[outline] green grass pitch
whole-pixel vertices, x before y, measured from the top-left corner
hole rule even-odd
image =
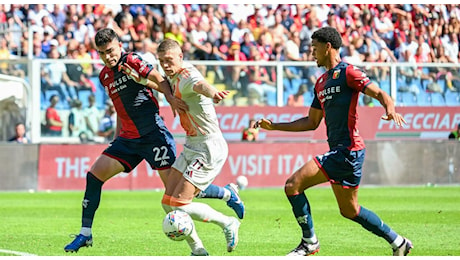
[[[460,256],[460,186],[422,187],[364,187],[360,187],[360,204],[375,212],[398,233],[411,239],[415,246],[410,255],[419,256]],[[160,205],[162,191],[104,191],[93,229],[94,242],[93,247],[79,249],[78,256],[186,256],[191,253],[185,241],[177,242],[169,240],[162,232],[161,225],[164,214]],[[32,254],[40,256],[59,256],[70,255],[64,252],[63,247],[72,240],[68,235],[78,233],[80,228],[81,204],[83,191],[76,192],[39,192],[35,193],[15,192],[0,192],[0,256],[12,256],[7,250]],[[221,229],[216,225],[208,223],[196,223],[198,233],[210,254],[214,256],[284,256],[299,243],[301,234],[300,229],[294,219],[288,202],[281,187],[269,189],[249,189],[239,192],[246,205],[246,215],[242,222],[239,235],[240,241],[236,250],[231,253],[226,253],[226,242]],[[306,191],[311,204],[315,229],[321,244],[321,250],[314,256],[391,256],[391,250],[386,241],[363,229],[360,225],[341,217],[330,187],[319,187]],[[196,201],[207,203],[225,214],[235,216],[233,211],[222,200],[200,199]]]

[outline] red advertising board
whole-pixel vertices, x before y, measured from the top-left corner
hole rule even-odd
[[[359,130],[364,139],[369,140],[392,138],[425,138],[434,139],[439,138],[443,139],[447,138],[448,133],[457,127],[460,122],[460,107],[396,107],[397,111],[403,115],[407,122],[407,125],[403,127],[398,127],[392,122],[381,120],[379,119],[385,113],[383,107],[358,107],[359,121]],[[216,109],[220,122],[220,126],[227,140],[232,141],[239,141],[241,138],[241,132],[248,124],[250,118],[258,119],[264,117],[276,122],[286,122],[294,120],[307,115],[309,107],[230,107],[218,106]],[[294,133],[275,131],[261,131],[261,140],[280,141],[326,140],[326,136],[324,122],[320,126],[315,132]],[[174,118],[169,108],[166,107],[162,109],[162,114],[165,119],[167,125],[173,134],[180,135],[184,133],[181,127],[178,117]]]
[[[229,142],[229,157],[221,173],[214,183],[224,185],[230,182],[234,182],[237,176],[242,175],[248,177],[250,187],[282,187],[286,179],[292,172],[313,156],[327,151],[325,127],[323,122],[317,131],[295,133],[260,130],[261,143],[240,143],[231,141],[239,141],[241,137],[241,132],[247,125],[250,118],[259,118],[264,117],[276,122],[284,122],[291,121],[306,115],[308,108],[281,107],[216,107],[222,131]],[[449,132],[460,123],[460,107],[398,107],[397,111],[405,117],[407,125],[403,127],[398,127],[392,122],[384,121],[379,118],[385,113],[382,107],[359,107],[359,133],[367,140],[403,138],[405,139],[436,138],[446,139]],[[86,174],[97,157],[105,149],[106,145],[80,145],[40,145],[39,158],[38,181],[40,190],[84,190]],[[129,174],[123,173],[104,184],[104,189],[153,189],[164,188],[156,171],[155,172],[143,161],[138,167]],[[178,153],[182,150],[180,136],[184,134],[178,118],[173,118],[170,108],[164,107],[162,113],[168,127],[176,137]]]
[[[274,144],[254,143],[229,143],[229,157],[221,173],[214,182],[218,185],[225,185],[230,182],[235,182],[236,176],[245,175],[249,181],[249,187],[282,187],[287,178],[293,171],[301,166],[315,155],[327,151],[327,145],[324,141],[320,143],[278,143]],[[44,145],[40,146],[39,157],[38,182],[39,190],[84,190],[86,174],[97,157],[106,145]],[[157,172],[152,170],[144,161],[132,172],[128,174],[123,173],[104,184],[104,189],[119,189],[123,190],[144,189],[161,189],[163,186]],[[178,145],[178,152],[182,151],[182,145]]]
[[[98,145],[94,144],[86,145],[82,144],[64,145],[48,145],[42,144],[39,150],[38,177],[38,190],[85,190],[86,175],[93,163],[96,159],[106,147],[106,145]],[[113,178],[104,185],[104,189],[139,189],[162,188],[162,184],[157,172],[152,170],[144,161],[138,167],[129,174],[122,173]]]

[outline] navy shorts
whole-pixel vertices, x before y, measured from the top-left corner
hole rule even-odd
[[[144,159],[149,163],[152,169],[157,170],[169,169],[175,161],[176,157],[176,146],[172,135],[166,127],[160,127],[159,130],[154,131],[140,138],[134,139],[129,139],[117,137],[102,153],[120,162],[125,168],[124,172],[129,172],[132,170]]]
[[[360,150],[356,151],[351,151],[345,148],[338,148],[336,149],[332,149],[324,154],[316,156],[315,160],[321,170],[329,180],[332,183],[340,184],[344,187],[357,187],[359,186],[362,174],[362,166],[364,161],[365,155],[365,149]]]

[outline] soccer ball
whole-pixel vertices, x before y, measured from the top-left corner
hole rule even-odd
[[[168,213],[165,217],[163,221],[163,231],[168,238],[175,241],[181,241],[190,235],[194,228],[194,223],[191,217],[185,212],[181,210],[175,210]]]
[[[240,190],[244,190],[248,185],[248,181],[247,177],[246,177],[242,175],[241,175],[237,177],[236,181],[238,186]]]

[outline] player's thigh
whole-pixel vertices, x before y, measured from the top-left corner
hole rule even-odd
[[[294,194],[303,191],[308,188],[327,181],[327,179],[324,174],[323,174],[314,160],[311,160],[305,164],[291,175],[286,182],[285,186],[285,190],[287,194]]]
[[[171,169],[169,167],[168,169],[158,170],[158,173],[163,184],[165,188],[167,188],[167,184]]]
[[[344,186],[339,183],[332,183],[331,187],[333,191],[341,213],[344,217],[351,218],[355,217],[359,213],[358,194],[358,187],[348,187]]]
[[[182,173],[182,172],[175,168],[170,168],[164,176],[165,177],[162,176],[165,171],[165,170],[158,171],[163,181],[163,179],[167,180],[164,182],[165,186],[165,194],[171,196],[172,196],[176,187],[178,182],[183,178]]]
[[[106,155],[102,154],[96,159],[95,163],[92,166],[90,170],[91,173],[100,180],[104,182],[106,181],[115,175],[123,171],[124,169],[123,165],[121,163],[114,159]]]

